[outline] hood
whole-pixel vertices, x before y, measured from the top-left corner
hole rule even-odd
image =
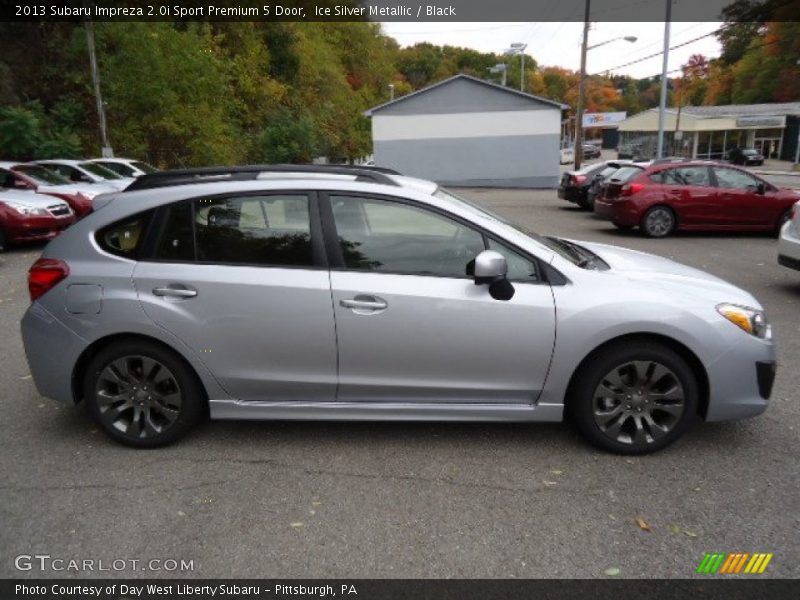
[[[58,205],[66,205],[66,203],[58,198],[45,196],[32,192],[2,191],[0,194],[0,202],[9,202],[25,206],[29,208],[46,208]]]
[[[629,280],[639,282],[650,288],[656,288],[688,295],[715,303],[728,302],[758,308],[762,308],[752,294],[724,280],[706,272],[660,256],[610,245],[575,241],[600,256],[610,267],[612,272]]]
[[[37,189],[38,192],[48,194],[48,193],[61,194],[81,194],[91,199],[100,194],[116,191],[113,187],[102,184],[76,183],[78,184],[50,185],[40,185]]]

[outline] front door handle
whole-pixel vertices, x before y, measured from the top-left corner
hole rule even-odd
[[[164,287],[153,288],[152,293],[157,296],[183,299],[195,297],[198,293],[196,289],[181,285],[171,285]]]
[[[356,310],[377,311],[383,310],[388,307],[388,303],[384,300],[375,296],[365,295],[358,295],[351,299],[344,299],[340,300],[340,306],[347,308]]]

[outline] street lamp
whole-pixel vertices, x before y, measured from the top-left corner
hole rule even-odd
[[[520,87],[520,91],[524,91],[524,51],[528,45],[524,43],[516,42],[518,43],[512,43],[509,48],[504,51],[504,55],[508,56],[521,55],[521,70]]]
[[[588,35],[590,23],[590,0],[586,0],[583,39],[581,47],[581,62],[579,80],[579,90],[575,129],[574,167],[576,170],[580,168],[583,157],[583,147],[582,143],[583,131],[583,127],[582,123],[585,97],[586,57],[588,50],[596,48],[615,41],[622,40],[632,43],[637,41],[637,36],[620,36],[588,47]]]
[[[501,84],[504,88],[506,85],[507,65],[504,63],[500,63],[492,67],[488,68],[489,72],[494,73],[492,74],[498,73],[502,73],[502,82]]]

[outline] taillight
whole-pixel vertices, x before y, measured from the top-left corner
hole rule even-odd
[[[586,181],[586,176],[582,175],[573,175],[572,178],[574,184],[581,184]]]
[[[48,259],[40,258],[30,267],[28,275],[28,284],[31,301],[34,301],[43,295],[68,276],[70,272],[67,263],[58,259]]]
[[[638,183],[630,183],[626,184],[621,188],[620,195],[625,196],[631,196],[641,191],[645,187],[644,184]]]

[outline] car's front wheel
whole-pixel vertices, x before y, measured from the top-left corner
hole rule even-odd
[[[655,206],[648,210],[642,219],[639,227],[646,236],[656,238],[660,238],[668,236],[675,230],[677,222],[674,212],[668,206]]]
[[[611,346],[600,351],[587,360],[576,375],[567,400],[567,407],[578,429],[587,440],[596,446],[609,451],[627,454],[644,454],[664,448],[680,437],[691,424],[697,412],[699,390],[695,375],[684,359],[668,347],[654,342],[642,341]]]
[[[189,366],[171,352],[156,344],[141,340],[128,340],[115,343],[101,350],[88,365],[84,382],[85,398],[91,415],[103,430],[116,440],[128,445],[143,448],[163,446],[176,440],[188,431],[204,414],[205,400],[202,388]]]

